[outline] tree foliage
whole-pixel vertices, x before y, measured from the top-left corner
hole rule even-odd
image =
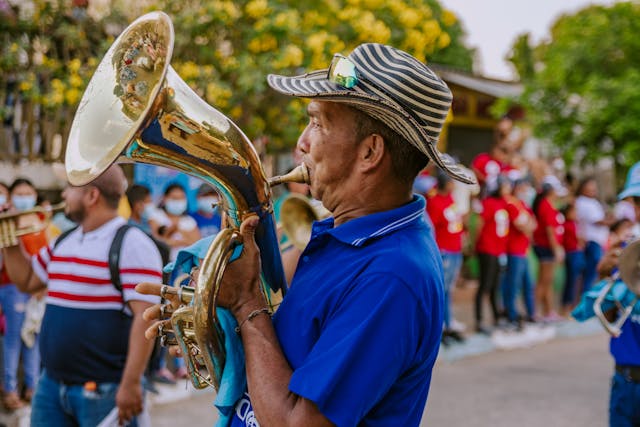
[[[203,0],[150,0],[135,2],[116,0],[89,1],[85,0],[33,0],[27,14],[18,5],[8,12],[0,10],[4,42],[0,50],[0,73],[8,78],[0,81],[0,93],[10,79],[16,82],[19,96],[42,104],[47,110],[55,111],[65,106],[75,107],[92,71],[115,36],[138,14],[151,10],[164,10],[172,18],[177,35],[172,64],[180,76],[208,102],[232,118],[251,137],[268,136],[271,151],[293,146],[304,120],[304,101],[280,96],[266,86],[267,73],[300,74],[307,70],[327,67],[334,52],[347,54],[361,42],[376,42],[390,44],[409,52],[421,60],[441,63],[471,71],[473,52],[462,44],[463,31],[455,15],[441,7],[437,0],[320,0],[316,1],[280,0],[207,1]]]
[[[636,2],[622,2],[609,6],[591,6],[571,15],[562,16],[553,24],[549,40],[530,48],[523,35],[513,45],[511,59],[525,84],[525,91],[521,101],[527,106],[537,134],[551,141],[556,152],[565,155],[567,160],[592,161],[604,156],[614,156],[618,164],[626,166],[640,160],[640,56],[640,5]]]

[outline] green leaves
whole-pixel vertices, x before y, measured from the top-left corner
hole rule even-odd
[[[640,88],[640,6],[637,2],[622,2],[609,6],[591,6],[571,15],[562,16],[552,26],[550,39],[534,47],[530,46],[526,35],[520,36],[514,43],[510,58],[525,84],[525,91],[521,101],[526,105],[535,128],[535,133],[550,140],[557,153],[564,155],[567,160],[593,161],[604,156],[613,155],[619,165],[628,166],[639,160],[640,147]]]

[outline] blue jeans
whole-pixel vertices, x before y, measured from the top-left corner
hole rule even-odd
[[[21,338],[21,330],[25,317],[25,306],[30,297],[29,295],[21,292],[12,284],[0,286],[0,304],[5,314],[6,320],[6,329],[3,346],[4,368],[4,388],[6,392],[17,392],[17,374],[21,353],[23,360],[23,366],[25,381],[25,387],[32,390],[35,388],[39,374],[40,362],[40,355],[38,345],[38,339],[35,340],[35,345],[31,348],[27,347],[23,342]]]
[[[452,288],[455,284],[459,274],[462,265],[463,257],[461,253],[441,251],[443,270],[445,292],[444,293],[445,300],[444,309],[444,325],[445,329],[449,329],[451,320],[450,293]]]
[[[609,412],[609,421],[610,427],[636,427],[640,426],[640,383],[632,381],[626,378],[620,373],[616,372],[612,379]]]
[[[65,385],[53,379],[43,370],[41,377],[32,402],[31,427],[76,427],[95,427],[108,415],[115,406],[115,399],[119,383],[99,383],[95,391],[86,391],[83,385]],[[134,427],[138,425],[135,419],[126,426]]]
[[[502,291],[503,301],[509,321],[517,321],[519,317],[516,308],[516,297],[520,289],[522,289],[523,297],[528,317],[531,318],[535,314],[533,288],[533,284],[529,270],[528,258],[526,256],[512,255],[508,255],[507,267],[506,272],[503,278],[501,287]]]
[[[575,302],[576,296],[577,283],[585,268],[585,256],[584,251],[577,251],[566,252],[565,263],[566,272],[565,277],[565,284],[562,297],[562,305],[567,306],[572,304]]]
[[[582,294],[589,290],[598,278],[597,265],[603,255],[603,250],[601,246],[594,241],[587,241],[585,248],[585,266],[584,270]]]

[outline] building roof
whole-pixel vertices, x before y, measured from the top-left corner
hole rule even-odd
[[[506,98],[515,97],[521,94],[523,90],[523,86],[520,82],[491,79],[477,75],[473,75],[462,71],[452,69],[435,64],[428,64],[445,82],[463,87],[485,94],[498,98]]]

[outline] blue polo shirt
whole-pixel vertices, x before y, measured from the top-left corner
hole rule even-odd
[[[281,346],[293,372],[288,390],[314,402],[325,416],[338,426],[419,426],[426,401],[433,367],[438,352],[443,320],[443,284],[441,258],[425,216],[425,200],[415,195],[411,202],[399,208],[351,220],[335,228],[332,218],[314,223],[311,240],[302,254],[289,292],[272,320]],[[237,409],[233,425],[241,425],[253,418],[245,397]]]
[[[610,345],[610,351],[617,365],[636,366],[640,366],[640,315],[634,312],[623,325],[621,329],[622,333],[618,338],[611,338]]]

